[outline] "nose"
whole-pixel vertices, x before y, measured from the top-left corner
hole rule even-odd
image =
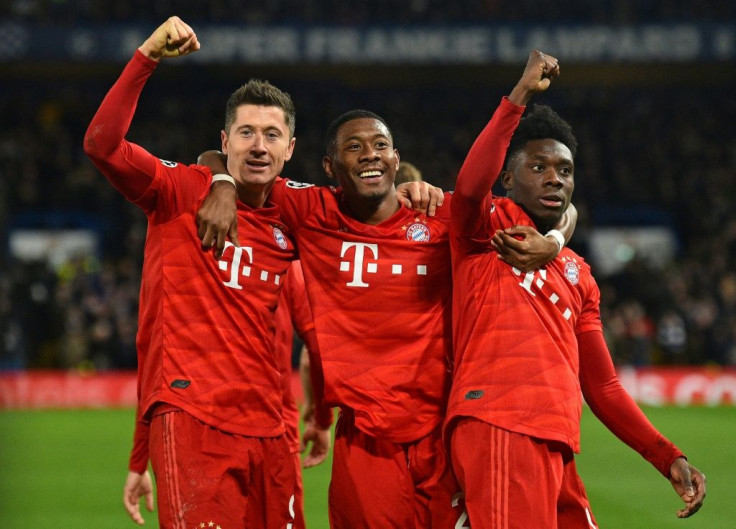
[[[361,155],[360,156],[361,160],[374,160],[380,158],[378,151],[370,145],[366,145],[361,151]]]
[[[254,134],[253,141],[251,148],[251,152],[261,154],[266,152],[263,134]]]
[[[556,187],[563,187],[563,178],[554,168],[550,168],[545,171],[544,176],[544,185],[550,185]]]

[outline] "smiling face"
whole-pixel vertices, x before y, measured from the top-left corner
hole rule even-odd
[[[221,132],[222,152],[227,155],[227,171],[250,193],[258,193],[270,189],[278,175],[282,172],[285,162],[291,158],[296,138],[291,137],[284,112],[281,108],[274,106],[244,104],[237,107],[235,118],[229,130]]]
[[[376,207],[389,201],[393,204],[396,200],[394,181],[399,162],[398,150],[394,149],[392,137],[386,125],[376,118],[363,117],[347,121],[340,125],[337,131],[334,144],[329,153],[323,160],[323,166],[329,177],[336,178],[343,191],[346,200],[358,204]]]
[[[544,232],[555,226],[569,205],[574,188],[574,165],[572,153],[566,145],[554,139],[536,139],[528,141],[509,161],[507,168],[502,174],[502,183],[509,196],[526,211],[535,223],[540,231]]]

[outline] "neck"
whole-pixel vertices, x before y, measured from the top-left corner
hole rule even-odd
[[[253,208],[259,208],[263,207],[267,200],[274,183],[274,181],[264,186],[249,186],[242,184],[238,184],[237,188],[238,198],[239,200]]]
[[[380,200],[375,202],[359,198],[351,198],[343,194],[342,199],[343,204],[349,211],[350,216],[360,222],[370,225],[376,225],[382,223],[393,215],[401,207],[396,196],[385,196]]]

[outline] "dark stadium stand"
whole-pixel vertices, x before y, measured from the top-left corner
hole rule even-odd
[[[615,273],[599,278],[603,296],[602,310],[610,347],[618,364],[736,364],[736,108],[736,60],[663,61],[651,62],[581,61],[566,67],[565,56],[559,56],[563,76],[540,101],[551,105],[572,124],[580,141],[574,201],[582,214],[571,246],[588,258],[597,227],[658,225],[672,231],[677,242],[674,258],[656,267],[635,251],[622,259]],[[135,368],[134,338],[144,217],[115,193],[83,154],[81,141],[88,123],[121,66],[120,62],[30,59],[0,61],[0,222],[4,251],[0,253],[0,369],[68,367]],[[401,156],[419,167],[427,180],[448,190],[472,141],[526,59],[509,64],[253,64],[188,62],[183,66],[161,65],[167,72],[149,81],[129,137],[163,158],[192,163],[201,151],[218,147],[225,97],[249,76],[265,77],[291,93],[297,106],[297,144],[295,158],[287,164],[285,177],[325,184],[320,165],[323,132],[332,118],[352,107],[368,108],[388,118]],[[368,27],[374,24],[448,26],[486,22],[515,28],[529,22],[620,26],[695,21],[700,30],[715,22],[735,30],[736,2],[569,1],[563,11],[557,3],[417,0],[410,2],[379,1],[358,3],[279,0],[242,10],[238,1],[190,2],[176,13],[192,24],[280,24]],[[70,31],[80,24],[97,27],[131,22],[148,31],[170,15],[171,2],[86,2],[18,0],[2,3],[0,23]],[[21,230],[85,230],[99,241],[95,254],[71,255],[51,264],[47,258],[21,259],[11,243]]]

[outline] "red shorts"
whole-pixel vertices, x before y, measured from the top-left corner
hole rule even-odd
[[[287,526],[287,529],[305,529],[305,524],[303,504],[303,488],[300,452],[292,452],[292,458],[294,466],[295,484],[293,501],[290,511],[294,521],[292,526]]]
[[[294,472],[293,459],[284,436],[273,438],[258,438],[226,433],[206,425],[184,412],[177,410],[154,415],[151,422],[150,445],[150,457],[156,480],[160,529],[190,529],[196,527],[238,527],[252,529],[284,529],[292,520],[290,505],[294,492]]]
[[[329,489],[329,516],[332,529],[394,529],[442,527],[454,528],[462,512],[461,508],[453,508],[452,501],[459,488],[447,463],[441,439],[441,427],[422,439],[409,443],[396,443],[376,438],[366,434],[355,427],[352,413],[341,412],[336,427],[333,460],[332,477]]]
[[[473,418],[461,418],[451,430],[451,457],[453,468],[464,494],[464,501],[472,529],[526,529],[530,528],[597,529],[583,484],[577,472],[572,451],[565,444],[550,442],[511,432]]]

